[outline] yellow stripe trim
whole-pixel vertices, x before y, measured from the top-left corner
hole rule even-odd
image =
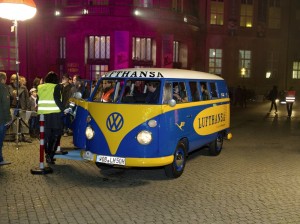
[[[126,160],[126,166],[124,167],[158,167],[167,165],[171,164],[174,160],[174,156],[172,155],[168,156],[155,158],[125,158]],[[92,158],[93,156],[92,162],[96,162],[97,156],[97,154],[93,154]],[[82,158],[85,152],[83,149],[80,154]]]
[[[198,106],[214,104],[221,103],[225,103],[223,102],[229,103],[230,101],[230,99],[228,98],[221,98],[223,99],[208,100],[192,102],[181,103],[177,103],[174,107],[170,107],[170,106],[166,104],[162,105],[163,106],[164,106],[163,112],[165,113],[168,112],[175,110],[184,108],[188,108]]]
[[[126,166],[133,167],[155,167],[164,166],[172,163],[174,159],[174,156],[172,155],[169,156],[156,158],[126,158]]]

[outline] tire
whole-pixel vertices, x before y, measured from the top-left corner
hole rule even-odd
[[[218,135],[216,139],[212,142],[209,145],[209,151],[210,155],[215,156],[219,155],[222,150],[223,146],[223,135],[220,133],[218,133]]]
[[[177,178],[181,176],[184,170],[187,158],[187,149],[185,141],[179,141],[174,153],[174,161],[170,164],[164,167],[165,171],[167,177],[173,178]]]

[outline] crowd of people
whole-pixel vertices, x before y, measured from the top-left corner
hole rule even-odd
[[[90,92],[79,75],[71,77],[67,74],[64,74],[60,80],[59,76],[54,72],[49,72],[44,78],[40,77],[35,77],[29,90],[26,78],[23,76],[14,74],[10,76],[9,82],[7,83],[8,78],[5,72],[0,72],[0,165],[10,164],[6,161],[5,161],[2,154],[3,141],[4,141],[7,129],[11,126],[14,117],[20,116],[20,113],[26,112],[24,113],[30,112],[30,117],[28,121],[25,121],[25,124],[29,130],[30,138],[26,139],[21,130],[25,127],[20,127],[21,135],[20,141],[32,142],[32,138],[39,138],[39,115],[43,113],[45,121],[45,143],[46,163],[55,163],[54,155],[60,140],[61,136],[67,136],[72,134],[71,127],[71,117],[68,110],[70,97],[72,97],[75,92],[81,92],[85,98]]]

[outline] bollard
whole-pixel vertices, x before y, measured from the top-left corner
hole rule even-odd
[[[52,171],[54,170],[50,167],[45,167],[44,162],[44,148],[45,150],[44,143],[44,115],[42,114],[40,114],[40,120],[39,118],[40,128],[40,163],[38,168],[32,169],[31,168],[31,173],[34,174],[46,174],[54,172]]]

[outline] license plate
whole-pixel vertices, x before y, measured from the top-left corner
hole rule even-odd
[[[96,161],[102,163],[116,165],[121,165],[125,166],[126,162],[126,159],[121,157],[117,157],[107,156],[98,155]]]

